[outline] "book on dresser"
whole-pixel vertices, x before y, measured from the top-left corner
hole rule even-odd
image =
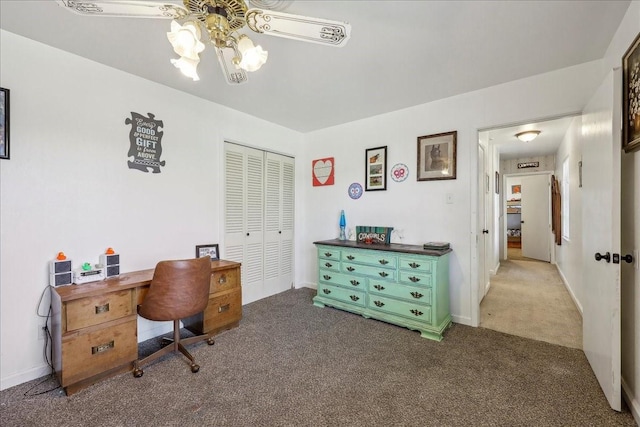
[[[315,242],[318,253],[318,279],[317,294],[313,299],[315,307],[329,306],[418,331],[422,337],[441,341],[445,330],[452,324],[449,305],[449,254],[452,249],[425,249],[422,245],[384,244],[375,245],[335,239]]]

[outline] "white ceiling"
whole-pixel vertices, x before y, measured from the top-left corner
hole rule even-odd
[[[256,43],[269,51],[269,61],[259,71],[250,74],[248,84],[230,87],[223,79],[213,49],[207,48],[201,56],[199,83],[191,81],[170,64],[169,59],[176,57],[166,37],[171,22],[167,20],[78,16],[64,10],[53,0],[35,1],[0,0],[0,28],[38,41],[292,129],[306,132],[381,114],[521,78],[602,58],[629,5],[629,1],[364,1],[293,1],[285,12],[350,22],[353,35],[345,48],[335,48],[256,34],[247,30]]]

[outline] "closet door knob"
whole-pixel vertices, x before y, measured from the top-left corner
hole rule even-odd
[[[611,255],[610,252],[605,252],[607,253],[603,255],[598,252],[598,253],[595,254],[595,257],[596,261],[599,261],[603,259],[608,263],[609,263],[611,259]]]
[[[627,263],[632,263],[633,261],[633,256],[630,254],[628,254],[624,256],[621,256],[621,259]]]

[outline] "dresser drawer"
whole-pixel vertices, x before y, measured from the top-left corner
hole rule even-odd
[[[432,291],[430,287],[424,288],[415,287],[399,284],[380,281],[370,280],[368,286],[368,291],[373,294],[377,294],[402,299],[413,303],[431,305],[432,303]],[[372,295],[371,298],[375,298],[375,295]]]
[[[346,262],[366,264],[374,266],[380,266],[390,268],[396,268],[397,264],[397,257],[390,254],[389,253],[364,251],[356,252],[343,251],[341,260]]]
[[[210,282],[210,293],[215,293],[231,289],[240,287],[240,268],[234,268],[212,272]]]
[[[102,295],[74,300],[70,301],[66,303],[66,313],[67,331],[72,331],[99,324],[121,318],[136,313],[133,309],[132,296],[133,290],[123,290]]]
[[[432,262],[430,259],[422,258],[418,258],[407,256],[401,256],[399,259],[399,268],[401,269],[413,271],[424,274],[425,273],[432,273]]]
[[[414,272],[406,271],[399,271],[399,281],[402,283],[415,286],[432,286],[432,276],[423,274],[418,274]]]
[[[406,301],[402,301],[378,295],[370,295],[369,300],[368,307],[373,310],[384,312],[418,321],[423,323],[430,324],[432,323],[431,316],[431,308],[432,307]]]
[[[356,264],[344,262],[342,264],[342,270],[344,273],[364,275],[375,278],[393,281],[397,280],[396,279],[396,270],[394,269],[360,264]]]
[[[319,258],[324,259],[331,259],[336,261],[336,262],[340,260],[340,256],[341,252],[339,249],[335,249],[326,247],[319,247],[318,250],[318,254]]]
[[[349,288],[356,288],[363,289],[365,285],[366,278],[327,271],[321,272],[319,280],[327,282],[331,284],[343,286]]]
[[[327,270],[337,272],[341,271],[340,270],[340,263],[339,259],[332,260],[324,259],[318,259],[320,271],[321,270]]]
[[[137,321],[135,316],[131,316],[130,320],[88,333],[73,334],[62,339],[62,359],[61,382],[63,387],[77,382],[92,376],[136,360],[138,355],[136,327]]]
[[[318,295],[324,297],[348,303],[352,305],[363,307],[365,306],[365,295],[363,291],[352,289],[347,289],[322,283],[318,283]]]

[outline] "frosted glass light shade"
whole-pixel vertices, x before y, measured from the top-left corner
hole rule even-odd
[[[171,32],[167,32],[168,39],[172,45],[175,52],[182,57],[188,58],[194,60],[198,60],[198,54],[205,49],[205,45],[200,40],[200,27],[195,23],[190,21],[181,26],[177,21],[172,21],[171,26]]]
[[[195,60],[186,57],[182,57],[179,59],[171,59],[171,63],[177,68],[179,68],[184,75],[193,79],[194,82],[200,80],[197,71],[197,66],[200,60],[199,59]]]
[[[263,50],[260,45],[255,46],[249,37],[243,34],[238,41],[238,49],[242,55],[242,59],[238,65],[241,68],[246,71],[251,72],[258,70],[267,60],[268,52]]]
[[[540,131],[536,130],[529,130],[531,131],[526,131],[520,132],[515,135],[519,140],[525,142],[529,142],[535,139],[540,133]]]

